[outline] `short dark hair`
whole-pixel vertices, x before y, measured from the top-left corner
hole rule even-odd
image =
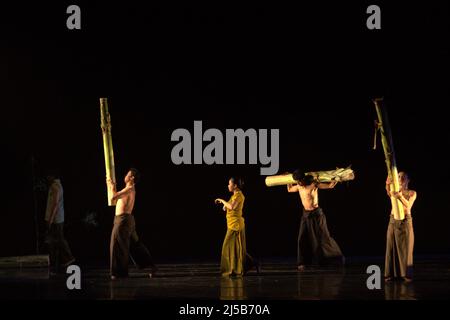
[[[61,177],[60,171],[59,168],[53,167],[54,168],[47,169],[45,173],[45,178],[46,176],[47,180],[51,178],[56,179],[60,179]]]
[[[400,171],[398,172],[399,176],[400,174],[404,174],[403,175],[408,181],[410,181],[410,177],[408,173],[404,171]]]
[[[304,177],[305,176],[304,172],[298,169],[293,172],[293,179],[296,181],[301,181]]]
[[[134,183],[137,184],[140,180],[140,175],[139,171],[135,168],[130,168],[129,171],[133,175],[134,179]]]
[[[409,188],[410,178],[409,174],[404,171],[400,171],[399,173],[398,171],[398,175],[403,174],[405,181],[406,179],[405,186],[407,188]]]
[[[303,172],[298,169],[299,170],[295,170],[293,174],[293,179],[301,183],[306,186],[311,185],[315,180],[315,178],[311,175],[307,175]]]
[[[230,176],[230,180],[235,184],[236,184],[238,188],[242,190],[244,186],[244,182],[242,178],[236,176],[232,176],[231,178]]]

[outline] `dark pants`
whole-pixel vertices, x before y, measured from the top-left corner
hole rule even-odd
[[[49,248],[50,264],[50,269],[55,272],[60,272],[62,267],[72,260],[73,258],[70,248],[64,236],[64,223],[53,223],[49,228],[47,238]]]
[[[387,231],[387,235],[385,263],[385,277],[395,278],[404,277],[411,277],[412,275],[413,260],[412,255],[414,237],[412,223],[412,219],[410,215],[405,215],[405,220],[395,220],[391,214]]]
[[[310,211],[304,210],[301,220],[298,238],[298,242],[297,261],[298,265],[313,264],[320,264],[328,262],[332,262],[343,263],[343,255],[337,243],[330,235],[327,225],[326,218],[321,208]]]
[[[134,216],[130,214],[121,214],[123,215],[115,216],[113,230],[112,230],[110,246],[110,274],[117,277],[124,277],[128,276],[128,268],[130,252],[130,247],[132,257],[139,268],[144,268],[149,267],[154,268],[153,260],[148,250],[140,240],[136,232]]]

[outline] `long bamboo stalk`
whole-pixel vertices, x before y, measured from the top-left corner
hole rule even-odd
[[[106,177],[107,179],[111,179],[114,183],[116,182],[115,171],[114,156],[112,140],[111,129],[111,119],[108,108],[108,103],[107,98],[100,98],[101,127],[102,131],[105,163]],[[107,192],[108,206],[115,206],[115,201],[112,201],[112,191],[107,185]]]
[[[381,135],[382,142],[388,174],[392,182],[390,185],[391,194],[400,190],[398,175],[398,171],[396,162],[393,142],[391,130],[387,113],[385,109],[381,103],[383,98],[378,98],[373,100],[376,109],[378,120],[378,124]],[[404,214],[403,206],[400,200],[391,195],[392,212],[393,210],[394,219],[399,220],[404,220]]]

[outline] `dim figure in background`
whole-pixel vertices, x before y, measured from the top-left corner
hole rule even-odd
[[[412,280],[414,238],[413,223],[411,214],[411,210],[417,197],[416,191],[409,189],[409,176],[404,172],[399,172],[399,176],[400,191],[392,194],[390,190],[391,179],[388,177],[386,181],[386,190],[389,197],[393,196],[400,200],[403,206],[405,214],[404,220],[395,220],[391,211],[387,232],[386,252],[385,263],[385,280],[390,281],[394,279],[398,279],[408,281]]]
[[[136,231],[135,220],[133,214],[136,196],[135,184],[139,181],[139,173],[137,169],[131,168],[126,175],[124,179],[125,184],[125,188],[117,192],[115,183],[107,178],[107,183],[112,192],[112,200],[117,201],[116,206],[114,224],[111,236],[110,247],[110,274],[112,280],[128,276],[128,267],[131,248],[131,255],[139,268],[151,268],[149,275],[151,278],[156,271],[156,267],[148,250],[142,242],[140,241]]]
[[[64,200],[63,187],[59,175],[53,172],[46,176],[49,187],[45,218],[47,230],[47,238],[46,240],[48,244],[50,260],[50,273],[53,274],[64,272],[65,274],[65,268],[72,264],[75,260],[72,254],[69,246],[64,236]]]
[[[343,265],[345,259],[336,241],[331,237],[328,229],[325,215],[319,206],[318,199],[318,189],[333,189],[338,182],[334,181],[328,183],[319,183],[310,175],[306,175],[298,170],[293,173],[293,177],[297,184],[291,184],[287,185],[288,192],[299,193],[300,198],[303,208],[298,237],[298,242],[297,261],[298,271],[304,271],[306,264],[321,264],[333,261]]]
[[[246,247],[245,224],[244,219],[242,216],[245,197],[242,191],[243,182],[240,178],[234,177],[229,179],[228,185],[228,189],[232,194],[231,198],[227,201],[219,198],[215,200],[215,203],[224,205],[222,210],[226,212],[227,228],[227,232],[223,243],[221,259],[221,272],[222,276],[242,276],[255,267],[258,274],[260,273],[260,264],[252,258],[247,252]]]

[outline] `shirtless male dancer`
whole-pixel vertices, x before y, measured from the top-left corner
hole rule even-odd
[[[156,269],[151,256],[148,250],[140,240],[136,232],[135,223],[133,212],[136,195],[135,185],[139,179],[139,173],[136,168],[131,168],[125,177],[124,181],[126,185],[121,191],[117,192],[115,183],[109,179],[107,179],[108,186],[112,192],[112,200],[117,201],[116,206],[114,224],[111,236],[110,247],[110,274],[112,280],[122,277],[128,277],[128,267],[130,251],[130,243],[131,245],[131,252],[138,267],[143,268],[150,267],[151,269],[149,276],[152,277]]]
[[[333,189],[337,183],[335,180],[329,183],[319,183],[310,175],[306,175],[298,170],[293,173],[293,177],[298,183],[294,185],[290,184],[287,187],[288,192],[298,192],[303,206],[303,214],[301,220],[298,238],[297,265],[299,271],[304,271],[305,264],[314,263],[322,264],[331,258],[341,263],[345,261],[340,249],[335,240],[331,237],[328,229],[325,215],[319,206],[318,201],[318,189]]]

